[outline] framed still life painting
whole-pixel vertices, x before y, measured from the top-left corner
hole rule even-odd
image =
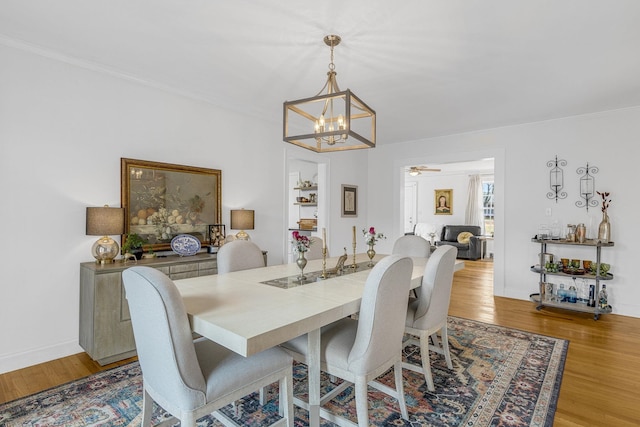
[[[136,233],[148,242],[146,246],[156,250],[169,250],[171,241],[176,235],[187,234],[194,236],[203,244],[209,243],[209,225],[221,223],[221,170],[123,158],[121,158],[121,202],[126,214],[125,234]]]

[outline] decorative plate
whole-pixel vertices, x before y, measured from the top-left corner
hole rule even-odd
[[[189,256],[194,255],[201,249],[201,245],[199,239],[191,235],[185,234],[181,234],[174,237],[171,241],[171,247],[174,252],[181,256]]]

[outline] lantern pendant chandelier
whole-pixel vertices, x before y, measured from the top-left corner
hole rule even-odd
[[[334,56],[334,48],[342,41],[338,35],[329,35],[324,38],[324,42],[330,47],[330,60],[327,81],[319,93],[312,97],[293,101],[284,101],[283,141],[320,153],[338,151],[371,148],[375,147],[376,139],[376,113],[348,89],[340,92],[336,78],[335,66],[333,62]]]

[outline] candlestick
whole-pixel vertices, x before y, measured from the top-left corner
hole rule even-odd
[[[354,238],[353,245],[353,261],[351,265],[350,264],[350,268],[357,269],[356,258],[356,242]],[[355,227],[354,228],[355,230]]]
[[[328,275],[326,269],[326,257],[327,251],[326,247],[323,247],[322,252],[322,273],[320,277],[323,279],[327,279],[328,277]]]
[[[323,251],[327,252],[326,251],[327,246],[326,233],[326,228],[323,227],[322,230],[323,248],[322,246]]]
[[[353,240],[352,238],[353,242],[354,247],[356,243],[356,228],[357,227],[353,226],[352,230]]]

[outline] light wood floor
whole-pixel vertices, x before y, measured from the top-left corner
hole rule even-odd
[[[554,426],[614,426],[619,427],[640,425],[640,319],[616,315],[604,315],[596,322],[591,315],[561,310],[547,309],[537,311],[533,302],[493,297],[493,284],[492,263],[484,261],[466,262],[466,268],[455,274],[450,310],[451,315],[566,339],[570,341]],[[85,354],[81,353],[58,360],[0,375],[0,403],[5,402],[83,377],[116,365],[101,367]],[[535,278],[523,273],[523,278],[535,289]]]

